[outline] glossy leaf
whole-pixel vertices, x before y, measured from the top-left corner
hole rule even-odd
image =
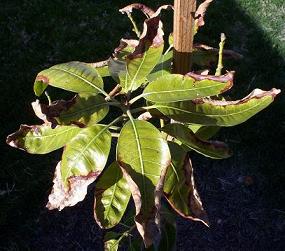
[[[199,97],[204,97],[208,96],[217,95],[231,88],[233,80],[233,73],[229,72],[228,74],[219,77],[213,76],[204,76],[191,73],[184,76],[177,74],[166,75],[150,83],[145,89],[143,93],[145,99],[152,102],[156,102],[160,103],[165,102],[174,102],[186,100],[191,100],[195,99]]]
[[[131,196],[130,190],[126,180],[122,173],[120,167],[117,162],[113,162],[104,172],[97,181],[96,186],[95,193],[94,214],[96,221],[101,228],[111,228],[118,224],[121,220],[125,212]]]
[[[160,59],[158,63],[152,71],[147,77],[148,81],[153,81],[159,78],[160,77],[171,74],[171,70],[173,55],[173,51],[169,51],[167,54],[163,54]]]
[[[150,246],[152,242],[151,229],[151,225],[154,220],[156,212],[159,207],[159,201],[155,203],[156,194],[159,194],[166,170],[170,162],[170,155],[167,143],[158,130],[151,124],[145,121],[133,120],[129,120],[122,129],[118,140],[117,153],[117,159],[122,167],[124,175],[127,179],[136,207],[136,217],[135,217],[137,228],[143,239],[146,247]]]
[[[96,69],[96,70],[101,77],[108,77],[110,76],[109,67],[108,69],[108,64],[109,60],[107,60],[103,61],[94,63],[87,63],[91,66]]]
[[[191,162],[187,153],[182,147],[174,143],[169,142],[169,146],[172,156],[172,160],[170,168],[168,169],[165,181],[164,188],[165,197],[176,212],[183,217],[191,220],[204,222],[203,223],[208,226],[209,224],[207,215],[202,205],[202,203],[194,182],[193,169]]]
[[[26,125],[21,125],[18,131],[8,136],[6,141],[9,145],[13,147],[18,148],[32,154],[46,154],[63,147],[65,145],[82,130],[76,126],[57,126],[56,128],[52,129],[50,125],[46,124],[41,125],[30,126]]]
[[[150,72],[151,72],[158,62],[162,54],[164,46],[163,36],[162,25],[159,18],[155,16],[146,20],[144,24],[144,31],[137,45],[133,40],[125,40],[125,46],[121,46],[115,50],[115,57],[110,61],[109,68],[112,76],[115,76],[115,79],[119,79],[119,82],[123,89],[123,92],[133,91],[140,87],[144,83],[146,82],[146,78]],[[126,48],[134,48],[134,50],[125,57],[125,60],[121,55],[123,50],[126,50]]]
[[[162,132],[163,131],[175,138],[181,142],[186,146],[191,149],[207,157],[215,159],[222,159],[231,157],[231,152],[226,144],[222,142],[216,141],[207,141],[199,139],[190,129],[185,126],[181,124],[169,124],[162,128]]]
[[[61,175],[64,184],[68,187],[68,182],[70,177],[83,176],[88,176],[91,172],[95,173],[100,174],[105,166],[109,154],[111,143],[111,135],[106,126],[100,125],[96,125],[85,128],[78,134],[67,144],[62,157]]]
[[[103,81],[96,69],[88,64],[80,62],[70,62],[53,66],[50,68],[42,71],[37,75],[34,87],[35,95],[40,96],[48,85],[52,86],[77,93],[82,93],[95,94],[104,92],[103,87]]]
[[[274,89],[270,91],[264,91],[257,89],[243,99],[235,101],[219,101],[207,99],[199,99],[192,101],[180,102],[164,104],[157,104],[155,107],[165,115],[177,121],[188,123],[192,123],[213,126],[233,126],[244,122],[271,104],[276,96],[280,93],[280,90]]]

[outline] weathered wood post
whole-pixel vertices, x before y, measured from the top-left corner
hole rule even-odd
[[[174,73],[185,74],[191,70],[191,56],[193,49],[193,39],[194,17],[196,9],[196,0],[174,0],[174,34],[173,32],[174,40],[174,48],[173,71]]]

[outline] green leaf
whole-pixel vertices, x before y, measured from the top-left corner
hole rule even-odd
[[[169,124],[162,128],[162,131],[166,132],[168,134],[177,139],[189,148],[207,157],[215,159],[222,159],[231,157],[231,152],[228,147],[227,145],[222,142],[216,141],[207,141],[199,139],[190,129],[185,126],[181,124]]]
[[[171,74],[171,70],[173,55],[173,51],[169,51],[169,52],[161,56],[161,57],[158,63],[152,71],[147,77],[148,81],[150,82],[155,80],[159,78],[160,77]]]
[[[110,75],[108,64],[109,60],[105,60],[107,61],[103,61],[94,63],[88,63],[88,65],[89,65],[96,69],[96,70],[101,77],[109,77]]]
[[[164,190],[165,196],[169,203],[176,212],[183,217],[191,220],[200,221],[204,223],[205,225],[209,225],[208,220],[207,214],[203,208],[201,200],[195,185],[193,173],[193,168],[191,162],[187,153],[182,147],[174,143],[169,142],[169,146],[172,156],[172,160],[170,168],[168,169],[164,185]]]
[[[159,61],[163,52],[164,44],[163,38],[162,23],[158,17],[153,17],[145,21],[143,34],[136,46],[133,40],[122,40],[126,43],[120,45],[116,50],[115,57],[110,61],[109,68],[112,76],[119,82],[123,89],[123,92],[133,91],[140,87],[144,83],[146,82],[146,78],[156,65]],[[133,48],[135,47],[134,51],[130,53],[125,57],[121,55],[123,51],[127,48]],[[127,52],[131,50],[128,49]]]
[[[9,145],[13,147],[18,148],[32,154],[46,154],[63,147],[65,145],[83,129],[81,129],[75,126],[57,126],[56,128],[52,129],[50,125],[46,124],[41,125],[30,126],[26,125],[21,125],[18,131],[8,136],[6,141]]]
[[[196,99],[199,98],[208,96],[217,95],[231,88],[233,80],[233,74],[234,73],[230,72],[225,75],[219,77],[213,76],[204,76],[191,73],[184,76],[177,74],[166,75],[150,83],[145,89],[143,93],[145,99],[152,102],[164,103]]]
[[[118,139],[117,152],[117,159],[123,169],[124,176],[126,177],[136,206],[136,216],[135,218],[138,230],[144,241],[146,246],[150,246],[152,242],[151,229],[150,223],[154,220],[156,211],[159,206],[155,204],[155,193],[159,193],[160,187],[164,177],[165,171],[170,162],[170,155],[167,143],[158,130],[151,124],[145,121],[134,120],[132,119],[125,124]]]
[[[103,81],[97,70],[88,64],[80,62],[71,62],[52,66],[51,68],[41,71],[37,76],[34,86],[35,94],[38,96],[40,96],[48,85],[52,86],[77,93],[86,93],[90,94],[105,93],[103,89]]]
[[[113,232],[107,232],[104,237],[104,251],[117,251],[119,247],[120,242],[122,238],[121,239],[121,234],[120,234]]]
[[[72,105],[68,109],[61,112],[57,118],[57,121],[61,124],[69,124],[73,122],[78,122],[85,125],[93,125],[97,123],[103,119],[107,115],[109,111],[109,107],[107,103],[103,97],[99,95],[95,96],[81,94],[77,95]]]
[[[106,126],[100,125],[96,125],[85,128],[78,134],[67,144],[62,157],[61,175],[64,184],[68,187],[68,181],[70,177],[79,176],[86,176],[91,174],[89,173],[96,173],[97,177],[101,173],[105,166],[109,153],[111,145],[111,135]]]
[[[95,195],[94,209],[94,213],[96,221],[100,227],[106,229],[111,228],[117,225],[121,220],[125,212],[131,196],[131,191],[130,193],[129,187],[125,178],[123,175],[119,165],[117,162],[113,162],[103,173],[98,180],[96,184]]]
[[[207,99],[200,99],[192,101],[188,101],[164,104],[156,104],[156,108],[165,115],[177,121],[212,126],[233,126],[244,122],[271,104],[276,96],[280,93],[280,90],[274,89],[270,91],[264,91],[257,89],[243,99],[235,101],[219,101]]]
[[[217,134],[217,133],[220,129],[220,127],[216,126],[203,126],[195,124],[188,124],[187,127],[199,138],[203,140],[207,140],[211,138]]]

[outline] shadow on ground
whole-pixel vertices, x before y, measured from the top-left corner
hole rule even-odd
[[[124,28],[129,27],[128,20],[120,16],[116,10],[131,1],[79,1],[33,1],[4,1],[1,5],[0,17],[1,27],[1,70],[0,74],[1,88],[1,132],[0,207],[0,249],[19,250],[25,249],[40,250],[102,250],[101,242],[102,234],[93,219],[93,196],[91,190],[86,200],[75,207],[66,209],[62,212],[49,212],[44,208],[52,181],[53,171],[61,153],[57,153],[46,156],[29,156],[25,153],[9,148],[4,142],[6,135],[18,129],[20,123],[40,123],[34,119],[30,105],[34,98],[32,91],[32,81],[37,73],[42,69],[57,63],[74,60],[85,61],[97,61],[107,58],[117,45],[120,38],[129,35],[130,31],[126,33]],[[234,157],[225,161],[213,161],[193,156],[193,164],[196,171],[197,183],[211,222],[211,228],[207,229],[201,224],[179,220],[178,250],[282,250],[285,235],[284,178],[284,95],[282,94],[272,106],[248,122],[235,128],[223,129],[220,138],[229,142],[235,153]],[[232,0],[218,1],[210,8],[207,25],[199,36],[199,40],[217,47],[220,32],[225,32],[228,38],[227,45],[246,56],[240,63],[226,66],[237,71],[235,88],[229,96],[238,98],[247,95],[253,88],[270,89],[274,87],[283,89],[285,78],[285,62],[277,47],[273,48],[270,39],[254,21]],[[152,7],[154,1],[143,1]],[[156,5],[168,1],[155,1]]]

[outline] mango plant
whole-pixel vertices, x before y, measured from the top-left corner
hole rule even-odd
[[[21,125],[20,129],[7,137],[7,144],[33,154],[46,154],[63,147],[62,159],[57,164],[53,181],[54,185],[48,199],[47,208],[60,210],[74,205],[83,200],[91,183],[95,182],[94,203],[94,216],[97,223],[103,230],[113,229],[105,235],[104,244],[105,250],[118,250],[119,245],[130,250],[141,250],[145,248],[152,250],[175,250],[176,225],[175,227],[175,213],[189,220],[199,221],[208,226],[209,222],[194,181],[191,153],[196,152],[211,159],[225,159],[231,156],[231,151],[225,143],[210,139],[220,128],[234,126],[244,122],[271,104],[280,90],[274,89],[267,91],[257,89],[241,100],[228,101],[222,95],[233,86],[234,72],[228,71],[223,74],[223,56],[237,59],[242,56],[230,50],[224,50],[225,37],[223,35],[218,49],[195,43],[192,60],[196,70],[185,75],[172,74],[172,36],[165,42],[162,22],[160,18],[162,10],[170,10],[174,7],[168,5],[162,6],[156,11],[142,4],[132,4],[120,10],[129,17],[133,24],[137,39],[122,39],[119,46],[108,60],[96,63],[72,62],[55,65],[42,71],[37,75],[34,85],[34,93],[40,97],[45,92],[48,98],[48,103],[43,102],[43,98],[32,103],[36,116],[44,122],[39,125]],[[71,99],[52,101],[46,91],[53,86],[75,94]],[[141,33],[131,14],[134,9],[141,10],[146,17]],[[196,14],[195,33],[204,23],[205,4],[202,15]],[[215,73],[211,75],[215,62],[219,64]],[[116,150],[115,156],[109,156],[112,148]],[[167,42],[169,46],[165,49]]]

